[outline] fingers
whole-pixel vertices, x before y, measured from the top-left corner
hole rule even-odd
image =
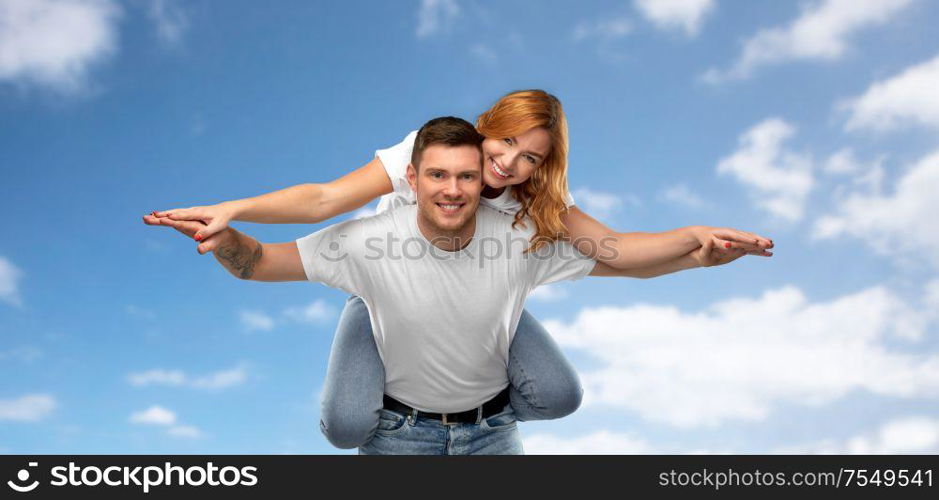
[[[156,217],[168,217],[168,214],[175,212],[177,212],[186,209],[180,208],[176,208],[174,209],[162,211],[154,211],[150,214]]]
[[[712,236],[714,247],[726,251],[741,249],[748,251],[755,251],[763,249],[758,243],[754,243],[752,239],[742,243],[740,240],[729,240],[714,236]]]
[[[147,215],[143,216],[143,222],[148,225],[161,225],[160,223],[160,219],[152,215]]]
[[[212,218],[202,210],[197,208],[191,208],[169,212],[166,216],[175,220],[190,220],[188,221],[197,220],[206,221]]]
[[[227,223],[225,221],[218,219],[214,219],[205,227],[199,230],[194,237],[198,241],[203,241],[215,235],[228,227]]]
[[[204,239],[197,247],[197,252],[202,255],[210,252],[214,252],[218,247],[223,236],[216,233]]]
[[[713,235],[720,238],[738,243],[761,247],[764,248],[771,248],[774,246],[772,240],[744,231],[727,228],[718,228],[713,231]]]
[[[161,224],[171,227],[191,238],[202,226],[198,222],[186,221],[178,221],[167,218],[163,218],[159,220]]]

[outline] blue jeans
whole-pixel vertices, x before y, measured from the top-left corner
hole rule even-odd
[[[359,448],[359,454],[364,455],[518,455],[523,454],[522,443],[517,429],[515,416],[511,406],[506,406],[502,412],[484,419],[480,419],[475,423],[464,423],[445,425],[439,420],[421,418],[384,409],[380,410],[378,427],[371,439]]]
[[[337,448],[352,448],[361,446],[377,435],[383,413],[384,369],[373,336],[367,307],[361,298],[353,296],[347,302],[340,318],[330,355],[322,397],[320,429],[328,440]],[[515,418],[520,421],[554,419],[569,415],[580,406],[583,392],[577,374],[548,333],[529,312],[523,311],[509,351],[508,376],[510,383],[510,402]]]

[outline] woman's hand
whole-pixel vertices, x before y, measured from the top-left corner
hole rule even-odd
[[[767,248],[772,248],[773,244],[771,240],[762,239],[750,233],[729,229],[711,228],[704,228],[699,239],[702,243],[698,249],[692,251],[690,255],[700,267],[709,267],[727,264],[745,255],[753,255],[769,257],[773,255]],[[718,234],[724,237],[731,237],[738,238],[732,241],[716,236]]]
[[[706,226],[692,226],[692,233],[698,241],[702,248],[708,245],[726,250],[744,249],[746,253],[768,257],[773,255],[767,250],[774,247],[772,240],[744,231],[728,228],[718,228]]]
[[[167,218],[176,221],[201,221],[205,226],[197,231],[192,237],[197,241],[202,241],[207,239],[213,235],[229,227],[229,223],[237,215],[231,207],[225,203],[221,203],[215,205],[173,209],[164,211],[155,211],[151,215],[158,218]]]

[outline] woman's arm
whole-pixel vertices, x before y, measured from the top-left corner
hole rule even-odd
[[[772,255],[766,249],[774,247],[771,241],[753,234],[728,228],[713,228],[706,226],[689,226],[660,233],[633,232],[629,233],[617,233],[580,210],[574,205],[561,218],[567,230],[567,236],[580,252],[613,268],[620,269],[634,269],[666,263],[684,255],[707,243],[720,246],[727,249],[743,249],[747,251],[761,251],[760,255]]]
[[[762,250],[748,251],[742,248],[735,248],[729,249],[716,246],[711,243],[707,243],[700,247],[674,259],[653,265],[629,269],[618,269],[599,261],[589,275],[596,276],[630,277],[644,279],[652,278],[676,272],[699,267],[709,267],[727,264],[747,254],[762,255]]]
[[[215,205],[176,209],[152,213],[158,217],[168,217],[175,220],[201,220],[208,225],[197,233],[195,239],[202,240],[226,228],[231,220],[264,223],[317,223],[361,207],[377,197],[392,192],[392,184],[380,159],[376,157],[367,164],[336,180],[322,184],[301,184],[255,197],[219,203]]]

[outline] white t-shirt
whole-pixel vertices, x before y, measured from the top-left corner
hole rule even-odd
[[[407,205],[377,215],[333,225],[296,241],[307,278],[362,297],[368,307],[375,341],[386,371],[385,393],[419,410],[452,413],[477,407],[507,387],[508,351],[528,293],[536,286],[566,279],[580,279],[592,270],[596,262],[581,255],[570,243],[558,242],[526,255],[532,230],[512,230],[512,217],[485,206],[478,207],[474,238],[459,252],[446,252],[430,244],[417,227],[417,205]]]
[[[389,148],[377,150],[375,154],[381,161],[393,185],[393,192],[382,196],[377,207],[378,213],[400,206],[416,203],[416,198],[406,178],[407,167],[410,162],[415,139],[418,131],[412,131],[399,143]],[[495,198],[489,198],[481,197],[480,204],[485,205],[507,214],[514,216],[520,209],[521,205],[513,196],[511,186],[507,186],[500,195]],[[566,203],[569,207],[576,204],[570,194],[566,193]]]

